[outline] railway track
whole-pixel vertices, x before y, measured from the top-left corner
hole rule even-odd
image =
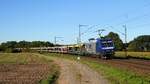
[[[142,68],[150,70],[150,63],[149,65],[150,62],[139,61],[132,59],[134,60],[111,60],[111,62],[122,63],[122,64],[131,65],[138,68],[141,68],[144,69]]]
[[[117,66],[117,67],[129,69],[133,71],[135,71],[139,73],[145,74],[149,74],[150,72],[150,66],[148,62],[148,64],[144,62],[139,61],[135,61],[134,59],[132,60],[110,60],[106,63],[110,63],[109,64]]]
[[[150,60],[143,60],[133,59],[129,60],[131,59],[127,60],[124,60],[129,62],[132,63],[140,65],[149,66],[150,66]]]
[[[150,61],[144,60],[129,59],[127,60],[126,58],[125,60],[119,59],[114,59],[110,60],[104,62],[112,66],[119,68],[124,69],[135,72],[135,73],[146,76],[150,77]]]
[[[143,74],[147,76],[149,76],[150,74],[150,60],[136,59],[116,59],[104,60],[96,58],[95,58],[88,57],[84,59],[87,59],[94,60],[101,63],[108,64],[115,67],[128,70],[141,74]]]

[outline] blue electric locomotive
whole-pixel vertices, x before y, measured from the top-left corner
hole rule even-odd
[[[112,40],[113,39],[102,38],[98,38],[96,39],[91,39],[90,38],[89,43],[85,43],[85,46],[86,52],[93,55],[93,54],[100,57],[105,59],[110,58],[114,55],[114,44]]]

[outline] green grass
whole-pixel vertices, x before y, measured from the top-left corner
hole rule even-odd
[[[0,61],[1,65],[3,63],[7,64],[10,63],[12,64],[13,63],[26,63],[25,56],[24,55],[26,54],[20,54],[6,53],[0,53]]]
[[[89,59],[84,58],[86,57],[81,57],[81,60],[79,62],[87,65],[92,68],[92,69],[97,71],[98,73],[102,75],[107,79],[113,84],[150,84],[150,79],[145,77],[146,76],[142,76],[137,74],[133,72],[128,70],[128,71],[126,70],[114,67],[107,64],[101,63],[97,61]],[[44,54],[51,57],[57,57],[65,59],[73,60],[74,61],[78,61],[77,58],[77,56],[71,55],[66,55],[58,54],[52,53],[54,54]]]
[[[43,57],[38,56],[37,54],[31,53],[0,53],[0,64],[4,64],[2,63],[6,64],[10,64],[8,63],[13,64],[11,63],[24,64],[29,63],[33,61],[39,63],[46,63],[51,61],[52,60],[47,60]]]
[[[141,59],[139,58],[144,59],[150,59],[150,52],[127,52],[127,55],[132,58],[138,58]],[[125,56],[125,52],[121,51],[119,52],[115,52],[115,56],[118,57],[127,58]]]

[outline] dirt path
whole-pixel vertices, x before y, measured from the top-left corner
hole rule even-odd
[[[58,84],[108,84],[108,81],[102,78],[99,74],[88,67],[88,66],[81,64],[78,62],[67,60],[62,59],[58,58],[53,60],[56,62],[59,66],[60,65],[61,69],[60,73],[61,72],[60,76],[58,80]]]

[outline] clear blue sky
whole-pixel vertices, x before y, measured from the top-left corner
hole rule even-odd
[[[49,41],[53,42],[54,40],[54,36],[61,36],[65,38],[63,38],[58,40],[58,42],[63,43],[75,43],[78,35],[78,25],[80,24],[89,25],[89,26],[80,28],[82,32],[86,31],[90,26],[94,25],[98,25],[91,29],[86,33],[82,36],[82,40],[86,42],[88,38],[94,37],[97,37],[97,33],[93,31],[95,31],[102,28],[106,30],[103,34],[104,35],[108,34],[108,32],[112,31],[118,33],[123,41],[125,37],[118,32],[124,32],[124,28],[121,26],[126,23],[128,30],[128,41],[129,41],[140,35],[149,35],[150,33],[150,1],[148,0],[0,0],[0,43],[3,42],[11,40],[17,41],[24,40],[30,41],[37,40]],[[108,26],[112,26],[116,29],[114,29]],[[65,41],[60,41],[63,40]]]

